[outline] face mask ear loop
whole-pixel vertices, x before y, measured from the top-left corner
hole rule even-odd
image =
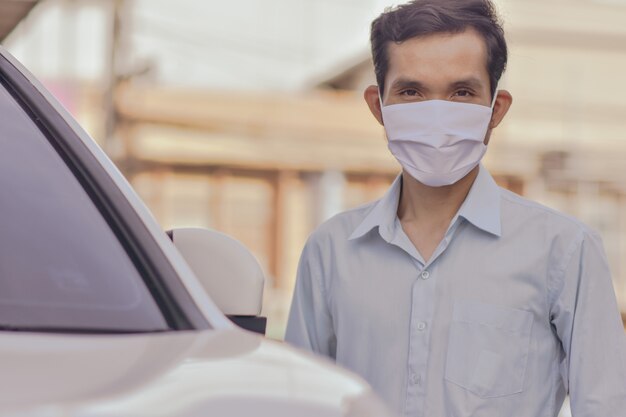
[[[496,84],[496,88],[494,91],[492,101],[490,108],[492,113],[491,117],[493,117],[493,113],[494,107],[498,94],[498,84]],[[490,125],[491,123],[491,118],[490,120]]]
[[[378,92],[380,107],[381,114],[381,118],[385,119],[384,118],[383,113],[383,105],[382,96],[380,88],[378,88]],[[383,122],[384,125],[384,120]]]
[[[496,87],[493,94],[492,102],[490,107],[492,110],[493,112],[494,107],[498,94],[498,84],[496,84]]]

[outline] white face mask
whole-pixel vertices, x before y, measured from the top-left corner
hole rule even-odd
[[[408,173],[419,182],[429,186],[436,187],[454,184],[465,176],[478,165],[488,148],[484,143],[497,93],[497,89],[490,107],[475,104],[436,100],[388,105],[381,106],[383,119],[388,141],[388,148]]]

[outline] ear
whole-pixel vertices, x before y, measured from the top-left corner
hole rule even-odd
[[[512,104],[513,99],[511,94],[506,90],[498,90],[496,100],[494,104],[494,108],[489,126],[489,129],[493,129],[497,127],[503,119],[507,113],[509,109]]]
[[[374,85],[370,85],[365,89],[364,94],[364,98],[371,112],[379,123],[379,124],[384,125],[382,116],[381,105],[379,98],[379,92],[378,87]]]

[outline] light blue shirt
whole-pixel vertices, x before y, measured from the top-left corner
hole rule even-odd
[[[569,391],[573,417],[626,417],[626,343],[604,250],[599,236],[578,221],[498,187],[483,166],[471,190],[430,261],[425,262],[402,229],[397,213],[402,177],[398,177],[382,200],[341,214],[324,223],[310,237],[302,254],[286,335],[287,342],[335,359],[337,363],[363,376],[384,399],[402,415],[420,417],[556,417],[565,396]]]

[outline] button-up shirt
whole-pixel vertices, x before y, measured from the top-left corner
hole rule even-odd
[[[488,172],[482,166],[472,188],[433,255],[426,263],[402,229],[397,213],[402,183],[399,176],[380,201],[335,216],[313,232],[303,250],[286,335],[287,342],[333,358],[337,363],[363,376],[384,399],[402,415],[420,417],[556,417],[567,392],[574,417],[626,417],[626,343],[604,250],[597,234],[576,220],[498,187]]]

